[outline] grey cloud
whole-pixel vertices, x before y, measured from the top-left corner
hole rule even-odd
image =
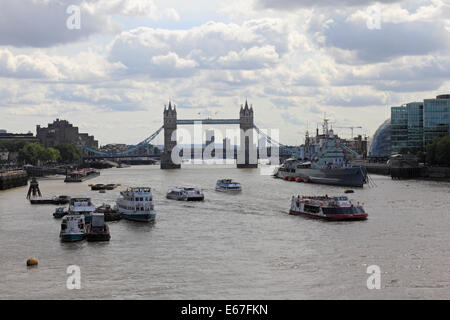
[[[197,70],[207,69],[242,70],[253,70],[270,67],[279,62],[280,57],[289,52],[289,34],[288,25],[281,20],[275,19],[248,20],[241,25],[210,22],[188,30],[173,30],[155,29],[143,27],[122,33],[114,40],[110,53],[109,60],[113,62],[120,62],[128,68],[127,73],[143,73],[157,78],[164,77],[182,77],[191,75]]]
[[[347,98],[345,98],[338,96],[332,96],[326,97],[320,102],[324,105],[332,106],[349,107],[357,107],[376,106],[385,105],[385,101],[382,97],[369,95],[360,96],[352,95]]]
[[[287,11],[289,10],[302,8],[321,7],[347,7],[366,6],[374,4],[377,2],[382,3],[394,3],[404,1],[402,0],[376,0],[378,1],[370,0],[257,0],[256,4],[256,8],[283,10]]]
[[[329,47],[335,47],[344,50],[350,51],[356,53],[356,60],[346,60],[338,58],[338,62],[347,64],[370,63],[385,61],[401,56],[417,56],[445,50],[449,48],[450,33],[445,28],[444,21],[424,22],[407,22],[395,24],[393,23],[383,23],[380,30],[372,30],[368,29],[364,22],[358,23],[345,21],[342,17],[331,24],[324,31],[325,41],[325,45]]]
[[[47,47],[79,40],[87,37],[92,34],[109,31],[113,29],[110,19],[104,15],[92,13],[87,10],[81,10],[81,29],[67,29],[66,22],[70,15],[65,12],[70,5],[80,5],[83,0],[61,0],[57,1],[29,0],[22,0],[20,1],[0,1],[0,45],[9,45],[19,47]]]

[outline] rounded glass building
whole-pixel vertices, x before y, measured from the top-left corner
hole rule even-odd
[[[380,127],[375,132],[369,151],[369,157],[390,157],[391,153],[391,119],[387,119],[386,121],[382,123]]]

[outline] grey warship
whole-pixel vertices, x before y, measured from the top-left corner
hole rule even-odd
[[[320,139],[317,149],[312,155],[308,161],[291,158],[286,160],[275,172],[276,177],[288,180],[292,180],[316,183],[334,185],[353,187],[362,187],[367,181],[367,171],[365,167],[355,167],[350,164],[345,155],[344,150],[351,151],[348,147],[340,143],[339,139],[335,136],[332,129],[328,130],[328,122],[325,118],[323,128],[324,132]]]

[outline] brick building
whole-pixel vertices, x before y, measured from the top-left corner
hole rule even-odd
[[[98,148],[98,141],[94,139],[94,136],[91,136],[86,133],[79,133],[78,127],[75,127],[67,121],[65,120],[56,119],[53,123],[49,124],[47,128],[43,128],[39,125],[37,125],[36,130],[36,136],[44,147],[54,147],[61,144],[71,144],[82,145],[87,146],[93,148]]]

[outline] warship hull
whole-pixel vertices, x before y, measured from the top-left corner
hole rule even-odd
[[[367,179],[367,170],[363,167],[353,167],[349,168],[318,169],[308,168],[299,168],[287,171],[277,170],[275,176],[283,179],[294,178],[300,178],[304,181],[308,181],[313,183],[344,186],[353,187],[363,187],[363,186]]]

